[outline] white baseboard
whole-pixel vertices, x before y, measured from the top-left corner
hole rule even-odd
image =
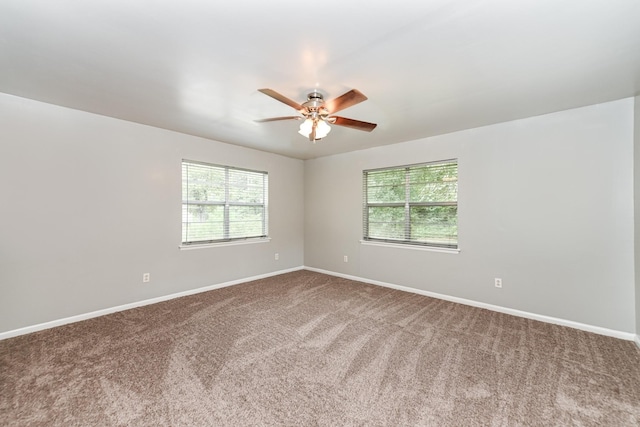
[[[572,321],[538,314],[470,300],[399,285],[379,281],[306,266],[303,269],[347,279],[400,290],[439,299],[494,311],[548,323],[555,324],[598,334],[622,339],[635,342],[640,348],[640,340],[639,336],[634,334],[605,328]]]
[[[408,287],[316,268],[304,266],[292,268],[217,284],[122,305],[73,316],[0,333],[0,340],[30,333],[109,314],[203,292],[235,285],[304,269],[307,270],[343,278],[413,293],[444,300],[526,318],[559,325],[622,339],[632,341],[640,348],[640,335],[619,331],[548,316],[527,312],[475,301]]]
[[[305,269],[301,266],[293,268],[282,270],[232,281],[216,284],[163,296],[117,306],[65,318],[0,333],[0,340],[30,333],[63,325],[93,318],[121,311],[148,305],[181,297],[226,287],[282,274]]]

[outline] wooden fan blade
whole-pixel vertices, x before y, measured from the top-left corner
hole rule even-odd
[[[264,88],[257,91],[259,91],[287,105],[288,105],[297,110],[302,111],[304,110],[304,107],[298,103],[286,97],[271,89]]]
[[[329,117],[329,122],[336,125],[341,126],[347,127],[359,130],[370,132],[377,126],[377,124],[346,118],[337,116]]]
[[[355,105],[368,99],[368,98],[356,89],[353,89],[333,100],[325,103],[325,107],[331,115],[332,114],[349,107]]]
[[[303,118],[300,116],[284,116],[282,117],[276,117],[263,119],[253,120],[256,122],[261,122],[259,123],[266,122],[276,121],[287,120],[300,120]]]

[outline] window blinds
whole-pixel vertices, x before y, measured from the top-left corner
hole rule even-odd
[[[268,174],[264,172],[247,170],[225,166],[220,166],[183,160],[182,165],[182,244],[222,242],[241,239],[266,237],[268,233],[267,218]]]
[[[363,222],[364,226],[363,235],[365,240],[392,242],[452,248],[457,248],[457,160],[446,161],[363,171]]]

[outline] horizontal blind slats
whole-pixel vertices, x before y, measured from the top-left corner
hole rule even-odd
[[[206,243],[252,238],[266,237],[268,232],[268,211],[267,207],[268,189],[268,173],[189,161],[182,162],[182,240],[183,244]]]
[[[457,159],[447,161],[363,171],[363,235],[365,240],[375,240],[436,246],[457,247]]]

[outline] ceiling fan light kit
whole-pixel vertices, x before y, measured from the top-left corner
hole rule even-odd
[[[298,133],[314,142],[323,138],[331,131],[331,127],[327,123],[325,120],[319,119],[313,119],[309,118],[304,120],[299,129]],[[315,139],[311,138],[312,132],[315,132]]]
[[[279,117],[257,120],[255,122],[266,122],[284,120],[304,120],[299,129],[299,133],[314,142],[327,136],[331,129],[330,124],[347,127],[359,130],[370,132],[377,126],[377,124],[336,116],[330,116],[334,113],[364,101],[368,98],[356,89],[351,90],[331,101],[325,102],[322,94],[316,91],[308,94],[306,103],[299,104],[271,89],[264,88],[259,91],[298,110],[301,116],[293,116]]]

